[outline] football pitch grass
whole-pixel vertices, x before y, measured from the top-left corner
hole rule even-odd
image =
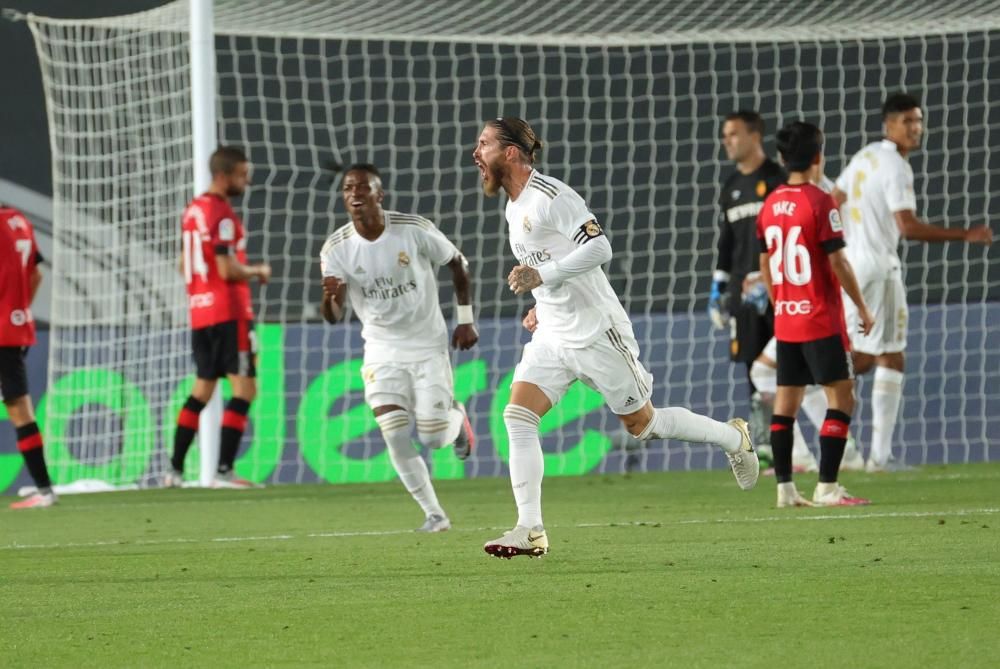
[[[550,478],[544,485],[545,517],[552,550],[544,559],[497,560],[483,553],[482,544],[512,526],[515,517],[509,482],[498,478],[438,482],[438,493],[455,526],[438,536],[412,533],[423,517],[399,484],[278,486],[249,491],[159,490],[64,497],[56,509],[0,513],[0,604],[4,612],[0,643],[0,666],[7,667],[499,667],[989,667],[1000,663],[1000,464],[925,467],[913,472],[883,475],[845,474],[842,479],[852,492],[875,500],[871,507],[775,510],[774,480],[762,477],[755,491],[741,492],[728,471]],[[798,487],[810,496],[816,475],[799,475]]]

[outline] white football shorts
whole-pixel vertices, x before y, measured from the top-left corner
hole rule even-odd
[[[365,362],[361,370],[365,386],[365,401],[373,409],[381,406],[398,405],[422,420],[431,419],[447,420],[453,403],[454,386],[451,362],[447,352],[442,352],[419,362]]]
[[[513,382],[527,382],[538,386],[553,405],[557,404],[574,381],[578,380],[600,393],[611,410],[618,415],[631,414],[643,407],[651,396],[652,376],[638,359],[639,349],[631,327],[620,325],[608,330],[586,348],[561,348],[549,342],[532,340],[524,348],[521,360],[514,371]]]
[[[866,336],[859,331],[860,320],[855,305],[847,295],[843,294],[846,323],[853,350],[872,355],[902,352],[906,347],[909,314],[899,261],[879,268],[870,262],[852,261],[852,268],[856,276],[864,299],[875,321],[872,331]]]

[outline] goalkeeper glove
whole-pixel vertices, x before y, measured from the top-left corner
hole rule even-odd
[[[729,316],[727,308],[728,296],[726,292],[727,282],[723,281],[715,280],[712,284],[709,300],[708,311],[711,321],[716,329],[722,330],[728,327]]]
[[[743,294],[742,301],[755,309],[759,315],[765,315],[770,300],[767,289],[763,282],[758,281],[751,286],[747,292]]]

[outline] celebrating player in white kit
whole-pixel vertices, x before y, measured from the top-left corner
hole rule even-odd
[[[533,293],[537,325],[514,374],[510,400],[503,413],[510,444],[509,467],[518,516],[516,527],[499,538],[485,543],[484,550],[495,557],[540,556],[549,551],[541,514],[541,488],[544,461],[539,436],[539,421],[577,379],[598,391],[631,434],[642,440],[671,439],[718,444],[725,450],[741,489],[754,487],[760,468],[744,419],[734,419],[725,424],[681,408],[654,408],[650,402],[652,378],[641,363],[630,321],[600,266],[611,258],[611,245],[586,203],[571,187],[532,168],[541,144],[527,122],[515,117],[502,117],[486,122],[472,157],[480,170],[484,192],[491,197],[503,189],[509,197],[505,211],[511,247],[518,262],[507,278],[514,294]]]
[[[886,98],[882,111],[885,139],[870,144],[855,155],[836,181],[833,197],[844,207],[846,252],[857,276],[864,298],[875,318],[875,326],[868,335],[859,335],[857,310],[847,303],[847,323],[853,341],[855,373],[862,374],[875,367],[872,401],[872,441],[866,470],[873,472],[891,470],[899,467],[892,461],[892,438],[901,402],[908,313],[900,259],[897,250],[901,238],[928,242],[949,241],[988,244],[992,243],[992,231],[986,224],[970,228],[942,228],[917,219],[913,172],[905,157],[919,147],[923,131],[923,116],[918,99],[905,93],[895,93]]]
[[[324,295],[321,307],[324,318],[332,324],[342,319],[347,297],[363,324],[365,397],[379,424],[390,458],[405,488],[424,511],[425,521],[418,531],[438,532],[450,529],[451,523],[438,501],[425,461],[411,443],[411,418],[415,420],[418,442],[431,449],[453,444],[457,458],[468,459],[475,440],[463,405],[453,399],[453,380],[446,325],[438,302],[437,268],[446,263],[452,274],[457,303],[457,323],[451,344],[465,351],[478,342],[470,300],[471,284],[467,261],[457,248],[426,218],[382,209],[384,194],[379,170],[371,164],[356,164],[346,168],[342,182],[342,198],[353,221],[337,229],[324,244],[320,256]]]

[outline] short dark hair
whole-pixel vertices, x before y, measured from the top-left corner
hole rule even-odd
[[[920,101],[915,96],[902,92],[897,92],[888,96],[885,100],[882,107],[882,116],[883,120],[891,114],[904,112],[921,107]]]
[[[238,164],[249,162],[247,157],[243,150],[234,146],[220,146],[212,153],[209,163],[211,176],[222,174],[231,175],[236,168]]]
[[[823,143],[823,133],[816,125],[801,121],[792,121],[779,130],[776,135],[776,147],[784,162],[786,169],[791,172],[803,172],[810,167],[818,154],[822,151]]]
[[[759,113],[753,110],[738,110],[726,116],[725,121],[729,121],[738,120],[743,122],[747,127],[750,132],[756,132],[763,138],[765,134],[766,130],[765,122]]]
[[[378,169],[374,164],[368,163],[362,163],[360,162],[351,164],[344,168],[342,174],[340,181],[340,188],[343,188],[343,181],[350,172],[357,171],[366,172],[370,177],[373,176],[377,178],[381,181],[381,175]]]
[[[354,163],[343,169],[343,174],[345,175],[350,172],[355,171],[363,171],[381,179],[381,175],[376,166],[370,163]]]
[[[517,117],[505,117],[496,117],[487,123],[495,128],[498,141],[502,147],[515,146],[526,156],[529,162],[533,164],[537,158],[537,152],[542,149],[543,145],[530,125],[525,121]]]

